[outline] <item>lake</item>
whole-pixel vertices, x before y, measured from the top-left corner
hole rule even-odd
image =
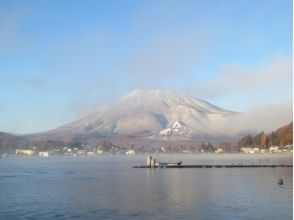
[[[144,219],[261,219],[292,219],[293,189],[293,173],[292,168],[248,168],[170,169],[134,169],[132,166],[145,164],[147,154],[136,156],[57,157],[42,158],[38,157],[7,157],[0,160],[0,219]],[[159,161],[175,162],[181,160],[185,164],[292,164],[292,154],[262,155],[226,154],[221,155],[209,154],[201,154],[197,155],[152,155]],[[284,185],[277,185],[278,178],[284,179]]]

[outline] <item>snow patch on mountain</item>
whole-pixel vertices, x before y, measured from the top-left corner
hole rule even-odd
[[[158,137],[163,139],[167,139],[172,138],[172,139],[183,138],[190,138],[192,133],[193,132],[191,128],[185,126],[181,123],[182,122],[176,121],[171,127],[164,129],[159,132],[159,136]]]

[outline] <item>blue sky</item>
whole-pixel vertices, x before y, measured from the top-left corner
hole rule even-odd
[[[237,111],[247,111],[255,107],[275,103],[285,102],[292,106],[292,0],[278,1],[264,0],[212,0],[126,1],[94,1],[70,0],[26,1],[0,0],[0,130],[15,133],[25,133],[38,132],[53,128],[81,117],[101,104],[109,103],[135,89],[159,88],[176,90],[207,101],[224,108]]]

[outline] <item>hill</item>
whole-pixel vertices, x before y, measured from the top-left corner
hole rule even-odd
[[[254,136],[250,135],[245,136],[240,139],[239,142],[239,147],[250,146],[259,146],[263,148],[267,148],[270,146],[281,146],[292,145],[293,143],[293,120],[292,122],[286,125],[279,128],[275,131],[271,132],[270,134],[266,134],[263,132],[261,132]]]

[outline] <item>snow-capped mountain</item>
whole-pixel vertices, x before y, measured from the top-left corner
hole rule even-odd
[[[87,116],[79,120],[50,131],[47,133],[56,134],[72,135],[94,134],[108,136],[119,135],[121,136],[128,135],[152,138],[157,139],[193,139],[194,136],[206,134],[222,135],[222,128],[231,118],[235,117],[238,113],[219,108],[203,100],[194,98],[190,96],[181,94],[173,91],[159,90],[135,90],[116,102]]]

